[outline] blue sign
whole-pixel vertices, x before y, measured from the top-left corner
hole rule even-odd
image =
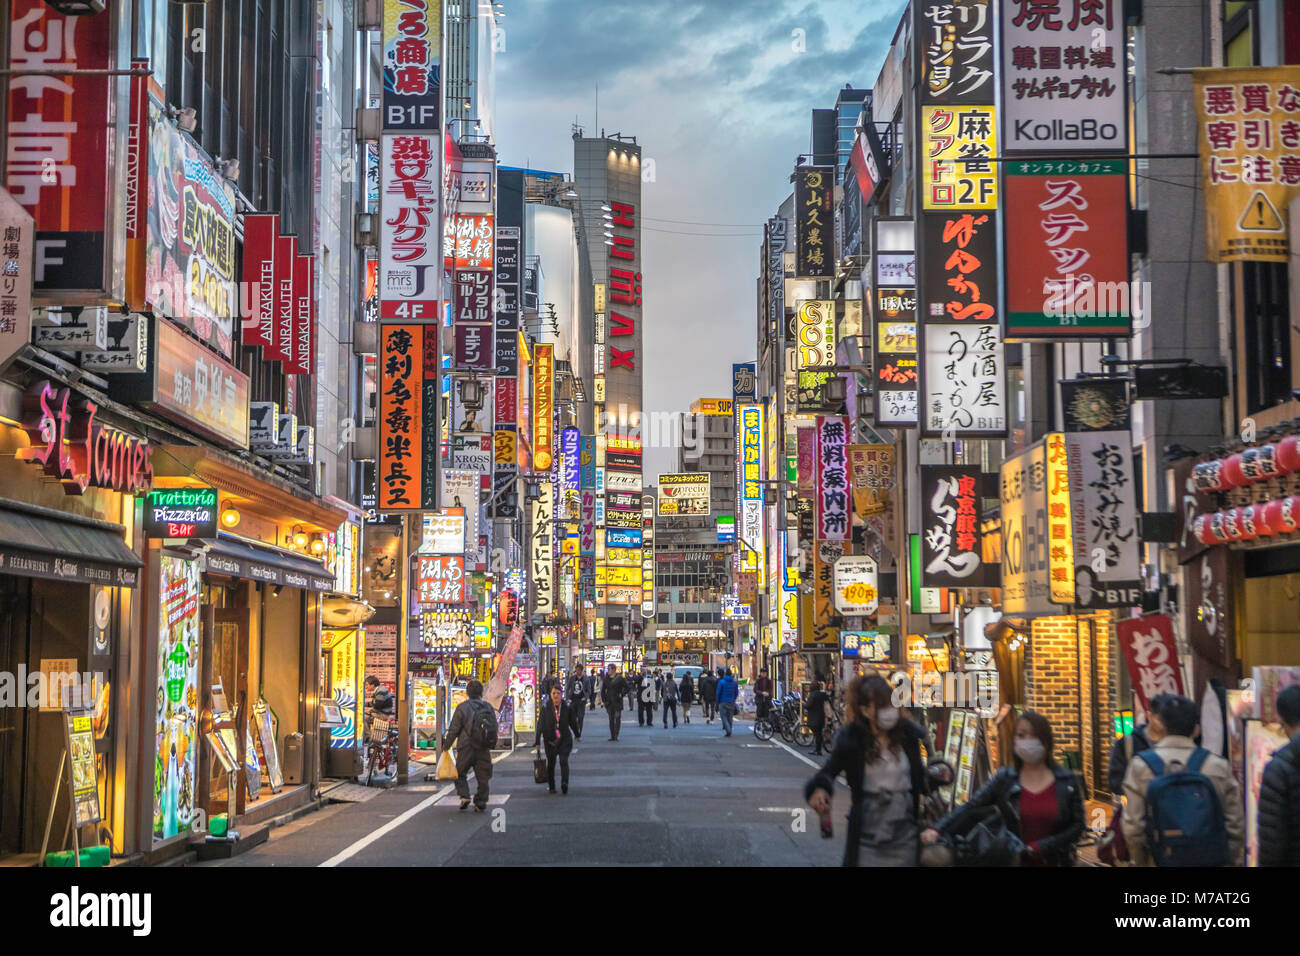
[[[756,363],[733,364],[733,400],[738,404],[742,402],[756,402]]]
[[[610,529],[606,529],[606,546],[618,548],[640,548],[642,544],[642,530],[636,530]]]
[[[716,529],[718,542],[730,542],[735,540],[735,521],[734,516],[719,516],[717,519]]]
[[[579,462],[581,438],[578,428],[569,427],[563,430],[561,444],[563,460],[563,469],[562,488],[566,491],[572,490],[576,491],[579,487],[580,473],[580,466]]]

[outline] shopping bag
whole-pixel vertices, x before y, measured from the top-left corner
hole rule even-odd
[[[458,774],[454,760],[451,755],[451,751],[448,750],[443,752],[438,761],[436,779],[439,781],[454,781],[458,779]]]
[[[534,777],[535,783],[540,784],[547,783],[548,779],[547,766],[547,762],[546,758],[542,756],[540,750],[536,750],[534,762]]]

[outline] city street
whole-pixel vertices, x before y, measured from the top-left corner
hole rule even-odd
[[[637,727],[633,713],[625,711],[619,742],[609,742],[605,712],[598,709],[587,714],[584,737],[571,759],[570,794],[549,795],[545,786],[532,783],[532,749],[517,750],[496,765],[488,813],[461,812],[449,784],[424,782],[413,766],[411,783],[358,804],[333,804],[272,833],[267,843],[232,860],[202,866],[358,866],[499,865],[770,866],[838,865],[843,851],[843,815],[848,793],[837,802],[835,839],[822,840],[815,815],[808,813],[806,832],[792,831],[793,808],[803,807],[802,786],[813,768],[775,743],[758,742],[749,721],[738,722],[732,739],[723,738],[718,721],[709,726],[700,718],[672,729]],[[375,838],[375,833],[401,817],[404,821]]]

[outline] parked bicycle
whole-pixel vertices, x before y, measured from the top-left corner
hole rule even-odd
[[[753,730],[755,736],[764,741],[770,740],[778,732],[786,742],[805,747],[811,747],[813,740],[813,733],[804,720],[801,709],[801,703],[797,697],[788,696],[778,701],[773,701],[765,717],[756,717]]]
[[[399,736],[395,722],[379,717],[371,717],[367,739],[367,778],[366,785],[369,786],[377,769],[382,776],[392,777],[396,769],[398,753],[397,749]]]

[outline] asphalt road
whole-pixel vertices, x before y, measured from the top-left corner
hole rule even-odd
[[[515,866],[526,865],[731,866],[838,866],[842,854],[847,792],[841,787],[836,799],[834,839],[822,839],[816,816],[805,809],[801,790],[813,767],[776,744],[757,741],[749,721],[738,722],[733,737],[724,738],[718,721],[706,726],[697,709],[693,723],[672,729],[638,727],[633,713],[624,710],[620,740],[610,743],[604,710],[588,711],[584,735],[571,759],[570,793],[549,795],[546,786],[532,783],[532,749],[519,750],[495,764],[487,813],[461,812],[449,785],[426,782],[413,769],[411,782],[361,803],[331,805],[272,833],[267,843],[233,859],[203,866]]]

